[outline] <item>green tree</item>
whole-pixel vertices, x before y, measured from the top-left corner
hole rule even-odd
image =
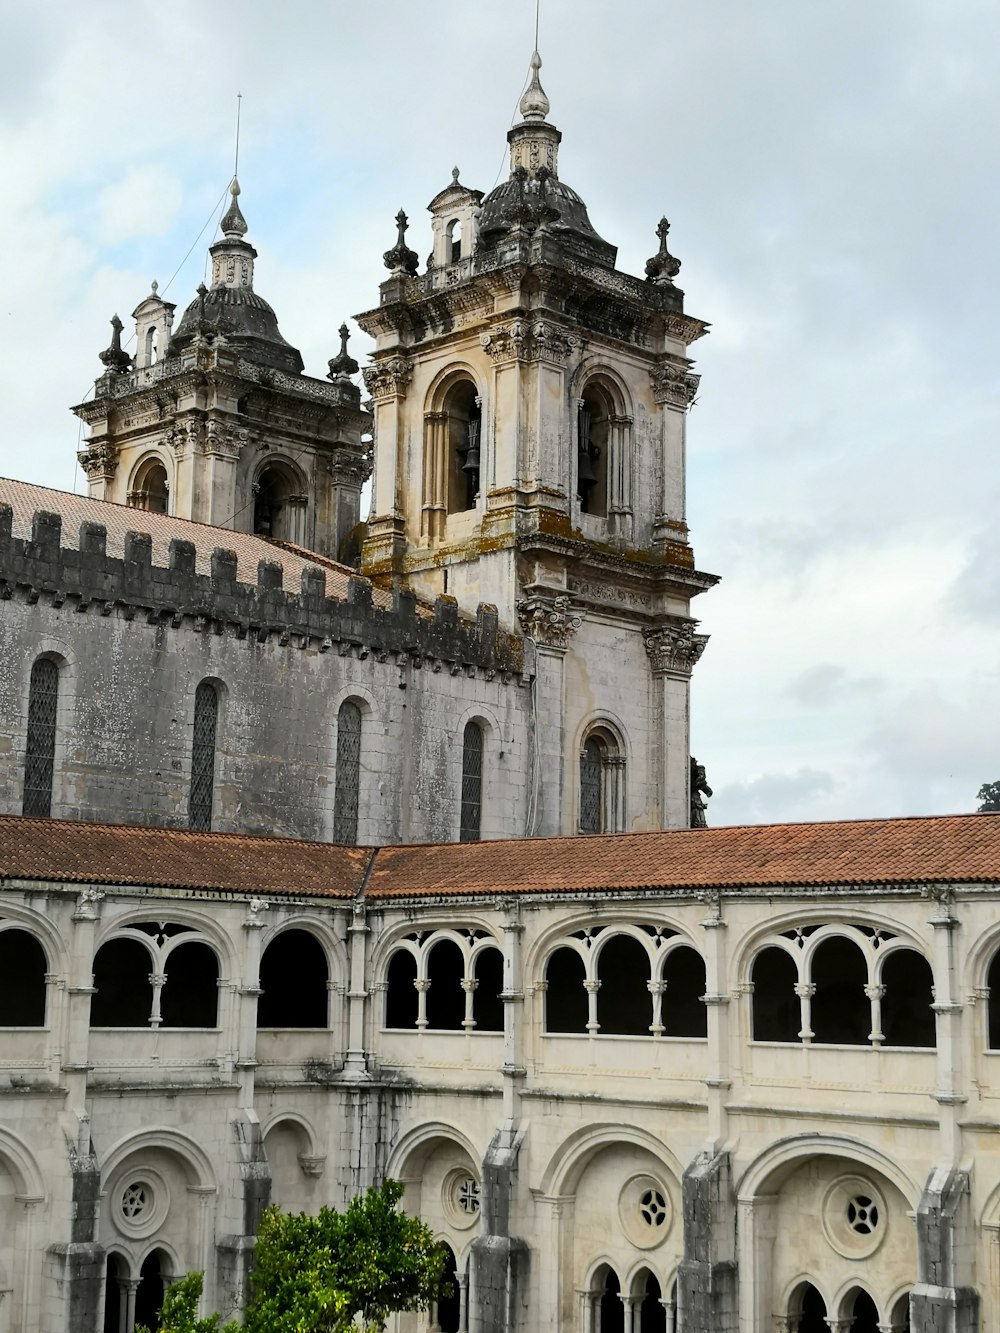
[[[199,1271],[187,1275],[171,1285],[167,1290],[160,1313],[158,1325],[159,1333],[217,1333],[238,1333],[238,1324],[229,1323],[219,1330],[219,1314],[214,1314],[204,1319],[197,1318],[197,1307],[202,1293],[203,1275]],[[135,1333],[150,1333],[145,1327],[136,1325]]]
[[[392,1179],[352,1201],[343,1213],[324,1207],[317,1216],[283,1214],[273,1207],[265,1210],[259,1227],[251,1282],[254,1290],[247,1312],[246,1333],[342,1333],[360,1316],[366,1329],[378,1329],[391,1313],[425,1308],[442,1293],[445,1251],[422,1221],[395,1209],[404,1187]]]
[[[982,784],[977,796],[980,803],[977,813],[1000,813],[1000,781]]]

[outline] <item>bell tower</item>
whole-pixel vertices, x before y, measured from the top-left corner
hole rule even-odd
[[[210,246],[211,288],[202,286],[173,329],[174,305],[161,299],[156,285],[135,310],[135,356],[121,347],[122,323],[114,316],[112,344],[100,355],[106,371],[96,382],[93,399],[72,409],[90,428],[80,459],[91,496],[300,545],[332,558],[350,560],[356,552],[361,487],[370,473],[368,435],[371,419],[361,404],[357,362],[347,353],[347,326],[342,327],[340,353],[329,362],[328,382],[304,375],[301,354],[282,337],[274,310],[254,289],[256,249],[246,240],[247,224],[239,205],[240,186],[233,178],[230,206],[220,222],[221,238]]]
[[[362,554],[366,573],[402,576],[427,595],[450,593],[469,611],[482,601],[495,603],[502,623],[534,640],[537,660],[536,833],[688,826],[688,698],[690,674],[706,643],[690,614],[690,600],[717,581],[696,569],[685,519],[684,461],[687,413],[699,382],[686,351],[708,326],[685,311],[665,218],[658,227],[659,247],[641,280],[616,269],[616,249],[595,231],[582,198],[560,179],[560,131],[551,123],[536,51],[518,122],[509,132],[509,177],[485,196],[460,184],[459,173],[431,202],[433,249],[424,273],[407,241],[408,220],[401,211],[378,306],[357,319],[377,342],[365,379],[376,414],[373,509]]]

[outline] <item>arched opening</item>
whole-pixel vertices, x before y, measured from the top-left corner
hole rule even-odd
[[[153,513],[166,514],[168,509],[169,487],[166,467],[160,459],[152,458],[143,462],[135,472],[127,497],[127,503],[131,507]],[[151,329],[148,333],[156,333]]]
[[[47,817],[51,816],[59,681],[59,666],[50,656],[36,658],[30,673],[22,812],[24,816]]]
[[[827,1311],[825,1301],[819,1292],[812,1284],[806,1283],[796,1291],[790,1304],[790,1314],[793,1320],[797,1320],[798,1333],[831,1333],[827,1322]]]
[[[795,989],[798,980],[798,971],[795,959],[781,947],[771,946],[760,951],[753,960],[750,977],[752,985],[752,1037],[757,1041],[798,1043],[801,1026],[801,1004]]]
[[[662,1300],[662,1291],[659,1281],[651,1272],[647,1272],[645,1280],[640,1287],[640,1303],[638,1309],[638,1320],[633,1333],[667,1333],[667,1312]]]
[[[577,493],[581,512],[606,517],[608,510],[608,481],[611,427],[614,408],[609,396],[598,384],[586,385],[578,410],[577,449]]]
[[[441,939],[431,946],[427,959],[428,988],[426,995],[426,1016],[428,1028],[440,1030],[462,1030],[465,1016],[465,995],[462,984],[465,974],[463,953],[458,944],[449,939]]]
[[[987,975],[987,985],[989,992],[987,1003],[988,1017],[988,1045],[991,1050],[1000,1050],[1000,950],[994,956],[990,964]]]
[[[909,1293],[904,1293],[893,1305],[890,1317],[890,1322],[892,1333],[910,1333],[910,1318]]]
[[[162,1251],[154,1250],[145,1259],[140,1270],[140,1280],[135,1296],[135,1324],[151,1329],[156,1329],[158,1325],[158,1318],[163,1302],[166,1284],[170,1281],[170,1261]]]
[[[605,1034],[649,1036],[652,1022],[652,998],[649,990],[650,972],[649,956],[642,944],[631,936],[615,935],[602,944],[597,960],[597,978],[601,985],[597,995],[597,1013],[599,1030]]]
[[[149,366],[154,364],[157,358],[157,330],[155,326],[151,326],[147,328],[145,335],[145,352],[144,365]]]
[[[880,1328],[878,1310],[871,1296],[866,1292],[859,1289],[852,1302],[850,1298],[845,1304],[851,1318],[850,1333],[879,1333]]]
[[[447,510],[449,514],[474,509],[479,489],[481,435],[482,416],[477,388],[471,380],[462,380],[448,392],[445,404],[445,412],[447,421],[448,465]]]
[[[417,960],[408,949],[398,949],[390,958],[387,971],[385,1026],[392,1029],[411,1029],[417,1027],[419,1011],[419,996],[416,988]]]
[[[325,953],[319,941],[308,930],[290,929],[282,932],[269,943],[262,955],[260,967],[260,985],[262,993],[258,1001],[258,1028],[326,1028],[328,1024],[328,967]]]
[[[120,938],[108,941],[99,948],[94,958],[93,973],[94,993],[91,998],[91,1026],[115,1028],[144,1027],[149,1024],[152,1010],[152,984],[150,978],[153,968],[151,956],[147,948],[135,940]]]
[[[305,539],[305,517],[307,501],[302,482],[289,466],[279,462],[272,462],[261,469],[252,485],[254,498],[253,519],[253,533],[259,536],[301,544]]]
[[[105,1277],[104,1333],[119,1333],[125,1325],[125,1313],[126,1299],[123,1285],[129,1275],[122,1257],[110,1252],[106,1258]]]
[[[500,1032],[504,1031],[504,1007],[502,998],[504,966],[502,952],[497,948],[490,947],[479,952],[475,958],[474,971],[476,984],[473,994],[473,1017],[477,1031]]]
[[[860,947],[847,938],[836,936],[824,940],[818,945],[811,962],[810,979],[815,989],[812,997],[810,1025],[815,1043],[851,1045],[868,1045],[871,1028],[871,1003],[864,990],[868,980],[867,964]]]
[[[621,831],[624,825],[624,760],[615,739],[607,729],[601,728],[593,731],[587,736],[581,749],[580,770],[578,826],[581,833],[601,833]]]
[[[481,833],[484,736],[483,727],[477,721],[469,721],[464,728],[462,771],[460,823],[460,842],[480,841]]]
[[[195,699],[189,803],[189,826],[192,830],[209,831],[212,825],[218,710],[218,691],[212,682],[204,679],[197,687]]]
[[[447,252],[452,263],[457,262],[461,257],[462,227],[461,220],[453,219],[447,225],[446,229],[448,245]]]
[[[444,1241],[445,1263],[443,1274],[446,1290],[439,1298],[436,1304],[436,1328],[442,1333],[459,1333],[460,1326],[461,1306],[456,1258],[453,1249]]]
[[[341,704],[338,714],[333,842],[354,846],[357,841],[359,801],[362,721],[362,711],[354,701],[346,700]]]
[[[625,1308],[621,1298],[619,1278],[613,1269],[608,1268],[600,1290],[599,1305],[599,1333],[624,1333],[624,1318]]]
[[[902,949],[891,952],[884,960],[880,978],[885,990],[881,1002],[881,1026],[884,1044],[890,1046],[933,1048],[936,1043],[935,1016],[933,1009],[933,976],[929,961],[915,950]]]
[[[213,1028],[217,1027],[219,969],[217,956],[212,948],[203,942],[193,941],[178,945],[167,955],[164,965],[165,979],[161,995],[161,1023],[164,1028]]]
[[[575,949],[562,947],[555,950],[547,961],[545,972],[545,1032],[550,1033],[586,1033],[589,1016],[589,997],[585,987],[586,971],[584,960]]]
[[[706,974],[704,958],[691,946],[681,946],[672,950],[664,960],[662,976],[666,986],[663,994],[661,1019],[665,1036],[682,1037],[705,1037],[707,1033],[707,1011],[703,998],[706,991]]]
[[[36,937],[24,930],[14,928],[0,931],[0,1027],[45,1027],[47,961],[44,950]]]

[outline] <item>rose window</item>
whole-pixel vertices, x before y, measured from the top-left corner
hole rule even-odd
[[[878,1225],[879,1219],[878,1207],[871,1197],[861,1194],[852,1196],[847,1205],[847,1220],[852,1230],[860,1235],[867,1236],[872,1234]]]
[[[152,1193],[150,1187],[143,1182],[136,1182],[127,1186],[124,1190],[121,1197],[121,1212],[128,1221],[138,1221],[149,1209],[152,1199]]]
[[[640,1215],[646,1224],[651,1227],[662,1227],[666,1221],[668,1216],[666,1200],[657,1189],[648,1189],[641,1196],[639,1202]]]
[[[463,1212],[469,1215],[477,1214],[480,1209],[480,1186],[473,1177],[466,1177],[459,1186],[457,1193],[457,1201]]]

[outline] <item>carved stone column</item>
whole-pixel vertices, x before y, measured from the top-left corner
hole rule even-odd
[[[642,632],[651,670],[652,709],[655,740],[653,766],[655,786],[659,800],[661,827],[674,829],[690,827],[690,723],[689,704],[690,676],[708,641],[708,636],[696,634],[697,621],[681,617],[670,617]]]
[[[686,541],[685,502],[685,481],[686,415],[699,385],[699,377],[689,371],[690,363],[686,358],[668,355],[660,359],[649,371],[655,399],[660,406],[661,428],[661,456],[663,460],[662,487],[659,506],[660,512],[654,521],[653,542]]]
[[[373,509],[363,555],[363,567],[390,566],[406,550],[405,516],[403,505],[403,489],[406,483],[403,454],[405,438],[404,401],[413,373],[410,357],[396,352],[377,361],[363,371],[366,386],[374,405],[377,452]]]

